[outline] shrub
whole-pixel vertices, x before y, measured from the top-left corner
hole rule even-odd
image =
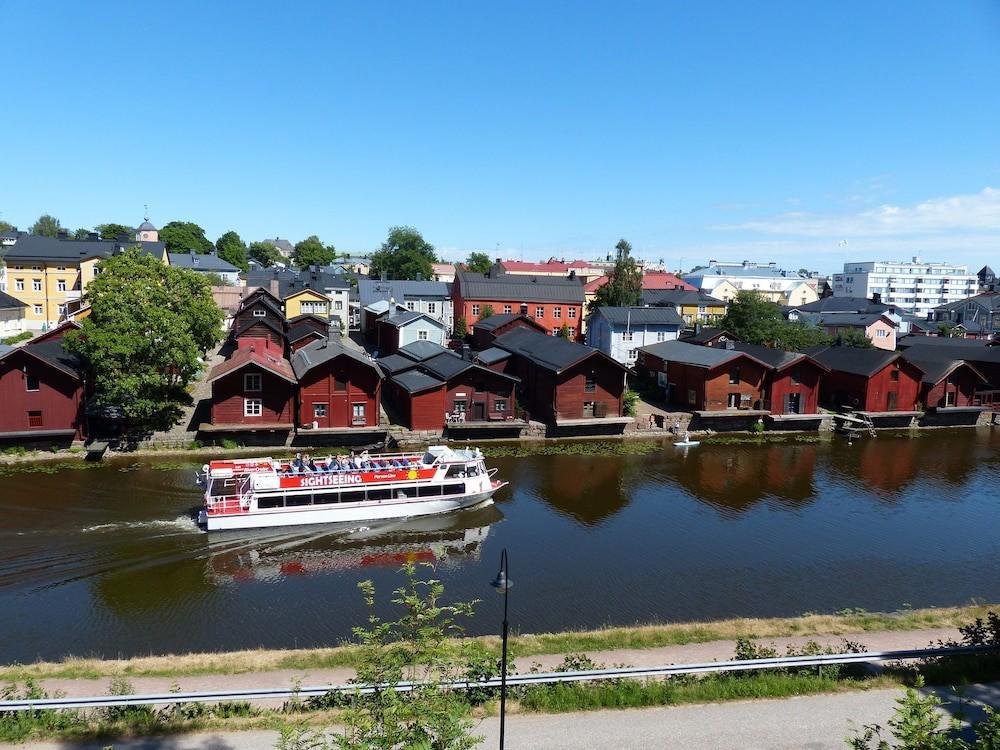
[[[637,392],[630,389],[626,389],[623,395],[623,408],[625,416],[635,416],[637,411],[637,407],[639,400],[639,395]]]
[[[30,340],[34,335],[29,331],[25,331],[21,333],[10,337],[0,339],[0,343],[8,345],[13,345],[20,342]]]
[[[234,449],[239,447],[239,444],[235,441],[231,439],[223,439],[221,442],[221,447],[225,449]]]

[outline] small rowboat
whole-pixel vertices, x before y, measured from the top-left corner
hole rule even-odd
[[[682,441],[673,443],[675,447],[682,448],[692,447],[700,445],[700,441],[693,441],[687,440],[689,441]]]

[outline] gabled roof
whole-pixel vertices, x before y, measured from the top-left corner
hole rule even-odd
[[[680,290],[696,291],[696,288],[673,273],[661,271],[645,271],[642,277],[642,288],[645,290],[671,290],[675,289]]]
[[[869,299],[861,297],[845,297],[831,296],[808,303],[788,308],[804,312],[812,312],[869,313],[884,312],[890,309],[889,305],[882,303],[877,303]]]
[[[687,343],[702,344],[706,343],[720,336],[724,336],[730,340],[734,338],[730,333],[722,329],[713,327],[703,327],[690,335],[683,336],[682,340]]]
[[[412,369],[418,366],[418,362],[402,355],[397,353],[384,357],[378,358],[378,364],[383,370],[391,375],[408,370]]]
[[[600,307],[595,310],[594,315],[605,319],[613,326],[642,325],[671,326],[678,328],[684,325],[683,320],[673,307]]]
[[[300,378],[319,365],[342,356],[353,360],[373,369],[380,378],[384,377],[383,372],[374,361],[362,352],[347,346],[339,341],[331,339],[326,339],[306,345],[293,354],[291,364],[296,375]]]
[[[0,292],[0,309],[11,309],[26,308],[27,304],[20,300],[4,292]]]
[[[398,353],[403,355],[412,360],[417,362],[421,362],[444,353],[446,353],[454,357],[459,357],[459,355],[440,345],[430,341],[416,341],[399,348]]]
[[[210,383],[250,365],[256,365],[293,384],[297,382],[290,363],[285,359],[268,350],[258,350],[248,347],[236,350],[229,359],[215,366],[209,374],[208,381]]]
[[[358,283],[359,300],[362,307],[366,307],[376,301],[394,299],[396,303],[403,303],[406,299],[427,298],[443,301],[450,297],[449,288],[445,282],[425,280],[393,280],[383,281],[375,279],[359,278]]]
[[[35,235],[21,235],[5,254],[5,260],[8,264],[36,261],[64,261],[68,263],[78,262],[90,258],[106,258],[117,254],[128,248],[138,246],[146,254],[162,257],[166,247],[163,242],[142,242],[131,240],[124,242],[113,240],[74,240]]]
[[[299,323],[289,327],[287,334],[287,339],[289,343],[294,343],[309,336],[313,336],[321,340],[327,338],[323,333],[307,323]]]
[[[34,358],[77,380],[82,379],[84,368],[82,360],[74,354],[65,349],[62,337],[34,342],[30,342],[20,347],[14,347],[7,351],[0,354],[0,359],[4,359],[12,356],[19,352]]]
[[[513,355],[506,350],[496,347],[491,347],[474,354],[475,360],[486,365],[491,365],[509,358]]]
[[[822,346],[807,349],[806,353],[815,360],[830,370],[870,377],[877,373],[901,357],[900,353],[873,348],[868,349],[846,346]]]
[[[733,349],[749,354],[758,360],[765,363],[776,370],[780,371],[804,361],[811,362],[822,369],[827,370],[826,366],[811,359],[805,354],[740,342],[732,342]]]
[[[305,294],[310,294],[329,300],[328,296],[323,292],[309,287],[304,287],[296,290],[292,290],[282,298],[286,301],[291,298]]]
[[[549,336],[543,333],[522,327],[503,334],[495,340],[495,346],[509,351],[524,358],[541,367],[558,373],[592,356],[598,356],[611,362],[623,369],[627,369],[615,360],[596,349],[555,336]]]
[[[219,257],[214,253],[208,253],[200,254],[192,251],[187,253],[168,253],[169,264],[176,267],[198,271],[228,273],[238,273],[240,269]]]
[[[525,321],[535,328],[541,329],[541,326],[533,319],[526,315],[518,313],[503,313],[501,314],[495,314],[480,320],[474,324],[475,328],[487,331],[495,330],[519,319]]]
[[[751,354],[733,349],[718,347],[709,347],[677,340],[656,343],[640,348],[640,351],[651,354],[663,360],[709,369],[715,368],[741,358],[748,358],[766,367],[770,366]]]
[[[923,358],[914,356],[907,352],[903,358],[923,371],[922,381],[926,384],[935,385],[961,367],[966,366],[971,370],[980,382],[987,382],[986,377],[973,365],[960,359]]]
[[[304,322],[311,321],[320,323],[324,328],[328,328],[330,325],[329,321],[318,315],[310,313],[305,313],[286,319],[286,324],[290,326]]]
[[[439,379],[425,373],[417,369],[414,369],[396,374],[391,377],[391,381],[398,385],[408,392],[413,393],[434,388],[445,386],[445,381]]]
[[[1000,293],[994,292],[984,292],[967,298],[935,307],[935,311],[963,310],[970,303],[975,304],[992,311],[1000,309]]]
[[[425,313],[405,310],[399,311],[392,315],[382,320],[384,322],[395,327],[399,328],[409,325],[418,320],[424,319],[432,323],[439,328],[444,328],[444,322]]]
[[[513,300],[524,302],[563,302],[573,304],[584,304],[584,290],[580,279],[554,276],[532,276],[502,273],[494,269],[489,275],[463,270],[456,270],[456,281],[460,286],[462,298],[468,300],[500,301]]]
[[[866,328],[881,320],[892,326],[897,327],[896,322],[885,313],[880,312],[868,313],[828,312],[818,314],[817,321],[819,326],[844,326],[860,328]]]
[[[263,317],[249,318],[236,328],[234,333],[235,337],[240,337],[249,329],[257,325],[263,325],[283,337],[285,333],[282,327],[269,318]]]
[[[726,307],[727,303],[723,300],[713,297],[705,292],[680,289],[643,289],[642,294],[642,302],[646,305],[657,305],[661,306],[668,305],[701,305],[717,307]]]
[[[281,301],[264,288],[258,288],[249,294],[240,304],[237,314],[241,313],[255,305],[259,304],[270,309],[279,317],[283,317],[283,311]]]

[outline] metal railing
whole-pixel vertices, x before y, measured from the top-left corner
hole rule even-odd
[[[507,676],[507,687],[628,679],[644,679],[695,674],[738,672],[879,662],[910,661],[920,659],[1000,651],[996,646],[963,646],[889,651],[778,657],[749,660],[734,660],[647,667],[629,667],[558,672],[533,673]],[[0,712],[52,709],[75,709],[125,706],[312,698],[334,693],[362,695],[388,689],[398,692],[408,692],[426,683],[416,681],[387,686],[351,684],[334,684],[288,688],[273,688],[99,696],[92,697],[27,699],[0,701]],[[460,680],[441,685],[455,690],[493,688],[500,688],[501,680],[497,678],[475,681]]]

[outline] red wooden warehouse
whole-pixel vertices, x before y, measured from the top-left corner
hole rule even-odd
[[[476,322],[473,332],[473,348],[477,350],[485,350],[491,347],[496,338],[510,331],[520,328],[526,328],[543,333],[550,333],[543,326],[534,319],[524,314],[506,313],[499,313]]]
[[[0,440],[25,442],[48,441],[57,444],[82,439],[86,436],[84,413],[85,399],[85,379],[83,366],[79,359],[63,347],[63,335],[70,327],[79,328],[73,323],[55,329],[26,345],[0,353]]]
[[[912,352],[908,351],[903,355],[906,360],[923,371],[919,400],[924,407],[933,409],[976,406],[975,397],[977,389],[988,381],[979,369],[970,363],[958,359],[922,358],[919,354],[930,353],[922,350]]]
[[[876,413],[895,412],[914,412],[917,408],[924,373],[920,368],[903,358],[900,353],[875,349],[864,349],[846,346],[833,346],[808,351],[810,356],[828,369],[823,390],[823,401],[835,408],[847,407],[860,412]]]
[[[259,341],[244,339],[239,342],[239,347],[229,359],[214,367],[210,373],[208,381],[212,386],[211,425],[201,425],[202,432],[269,430],[276,431],[289,431],[294,425],[297,384],[291,365],[280,353]]]
[[[377,427],[380,423],[380,405],[383,374],[375,362],[363,353],[348,347],[336,340],[326,339],[311,343],[295,352],[290,363],[299,382],[298,424],[323,429]]]

